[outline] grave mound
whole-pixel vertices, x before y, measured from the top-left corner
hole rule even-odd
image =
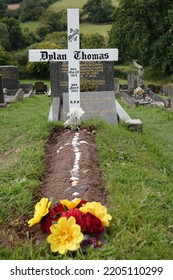
[[[73,200],[76,196],[89,201],[96,201],[101,203],[106,206],[107,202],[106,198],[107,194],[104,187],[104,184],[99,167],[99,160],[95,141],[96,133],[96,129],[93,125],[89,127],[86,127],[77,132],[69,130],[60,131],[57,129],[53,130],[48,141],[47,148],[44,159],[45,171],[38,196],[35,201],[39,201],[43,197],[51,198],[54,205],[60,200],[63,199]],[[13,247],[18,243],[28,242],[28,237],[33,243],[38,245],[41,242],[45,240],[45,234],[40,231],[40,225],[38,224],[33,227],[29,228],[27,223],[33,214],[28,212],[28,217],[24,216],[18,217],[14,223],[2,229],[0,239],[0,243]],[[72,145],[67,143],[72,143],[75,133],[79,133],[78,143],[80,142],[79,149],[81,153],[81,157],[79,163],[79,180],[77,186],[72,186],[71,176],[70,171],[72,170],[75,158],[74,150]],[[78,192],[77,196],[73,195]]]

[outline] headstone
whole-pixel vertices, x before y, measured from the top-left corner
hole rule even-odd
[[[118,80],[118,78],[114,78],[114,88],[115,94],[119,94],[120,90],[119,78]]]
[[[45,83],[41,81],[37,81],[39,82],[36,82],[34,87],[36,95],[37,94],[45,94],[47,91],[47,85],[43,84]]]
[[[95,92],[81,92],[80,95],[81,107],[84,111],[85,113],[81,118],[81,119],[96,118],[102,119],[110,123],[117,123],[117,116],[115,102],[115,95],[114,91],[107,91],[103,92],[101,91],[97,91]],[[68,93],[63,93],[63,114],[61,118],[65,121],[66,119],[67,121],[67,113],[69,112],[68,103]]]
[[[91,85],[93,82],[93,87],[95,87],[95,91],[113,91],[114,89],[114,62],[110,61],[108,62],[104,61],[102,62],[98,61],[94,62],[93,61],[89,61],[87,62],[81,62],[80,65],[80,84],[82,84],[82,82],[86,80],[91,82]],[[58,96],[62,98],[63,94],[63,92],[68,92],[68,66],[67,62],[51,62],[50,65],[50,70],[51,88],[52,96]]]
[[[139,74],[133,73],[128,73],[128,90],[131,92],[133,92],[134,89],[138,87],[137,82],[137,75]]]
[[[68,113],[72,107],[81,108],[80,99],[80,62],[88,62],[95,61],[93,62],[100,61],[98,62],[106,61],[106,62],[110,61],[114,61],[118,60],[118,49],[79,49],[79,9],[67,9],[68,31],[68,50],[46,50],[48,49],[42,50],[29,50],[29,61],[34,62],[63,62],[68,61]],[[55,87],[51,88],[51,94],[53,98],[56,97],[60,98],[56,92],[57,89],[55,84]],[[52,104],[51,107],[49,117],[54,116],[53,111]],[[56,73],[58,76],[58,70],[54,72],[53,80],[56,80]],[[113,90],[114,88],[114,79],[113,81]],[[115,106],[115,99],[114,104]]]
[[[0,104],[3,104],[5,102],[4,99],[3,86],[3,79],[1,74],[0,76]]]
[[[173,96],[173,84],[167,84],[169,85],[164,85],[163,88],[163,92],[165,96]]]
[[[15,89],[13,90],[19,89],[19,84],[18,67],[16,66],[12,66],[8,65],[6,66],[0,66],[0,74],[2,75],[3,79],[3,84],[4,88],[9,89]]]

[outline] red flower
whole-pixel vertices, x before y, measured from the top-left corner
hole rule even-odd
[[[82,205],[87,203],[89,201],[85,200],[82,200],[82,198],[80,202],[77,206],[77,208],[83,207],[82,206]]]
[[[86,229],[85,222],[83,218],[83,216],[84,216],[86,215],[81,212],[80,211],[78,208],[74,208],[74,209],[69,210],[63,213],[62,213],[61,217],[66,217],[67,219],[71,217],[72,215],[76,220],[76,222],[79,226],[80,224],[81,230],[84,233]]]
[[[58,203],[60,204],[55,205],[52,209],[51,207],[49,211],[51,218],[52,216],[52,220],[58,220],[58,219],[65,210],[62,204]]]
[[[104,227],[102,223],[97,217],[90,213],[86,213],[84,216],[84,220],[86,229],[84,233],[89,234],[99,234],[103,232],[104,231]]]
[[[43,232],[51,233],[50,232],[50,227],[52,224],[52,218],[49,214],[49,212],[46,216],[41,219],[40,228],[42,231]]]
[[[44,232],[50,233],[50,226],[51,226],[53,221],[57,221],[60,217],[61,215],[64,211],[64,207],[60,203],[54,206],[54,207],[49,209],[49,213],[44,217],[41,220],[40,229]]]

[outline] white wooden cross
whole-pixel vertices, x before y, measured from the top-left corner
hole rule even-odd
[[[29,50],[29,62],[35,62],[64,61],[68,61],[68,81],[69,103],[69,112],[72,107],[80,107],[80,61],[118,61],[118,49],[80,49],[79,44],[79,9],[67,9],[68,36],[68,49],[62,49],[64,50],[56,49],[43,49]]]

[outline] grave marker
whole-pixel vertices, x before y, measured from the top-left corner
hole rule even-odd
[[[3,79],[3,84],[4,88],[11,89],[9,90],[14,89],[14,90],[19,89],[19,80],[18,71],[18,67],[16,66],[6,65],[8,66],[0,66],[0,74],[2,75]]]
[[[87,61],[118,61],[118,49],[79,49],[79,9],[67,9],[68,33],[68,49],[61,50],[57,49],[53,50],[46,50],[48,49],[43,50],[39,49],[35,50],[29,50],[29,61],[34,62],[48,62],[52,61],[61,62],[68,61],[68,97],[69,101],[68,104],[69,110],[73,107],[81,107],[80,100],[80,62],[82,61],[86,62]],[[49,119],[53,121],[53,112]]]
[[[0,76],[0,104],[3,104],[5,102],[4,99],[3,86],[3,79],[1,74]]]

